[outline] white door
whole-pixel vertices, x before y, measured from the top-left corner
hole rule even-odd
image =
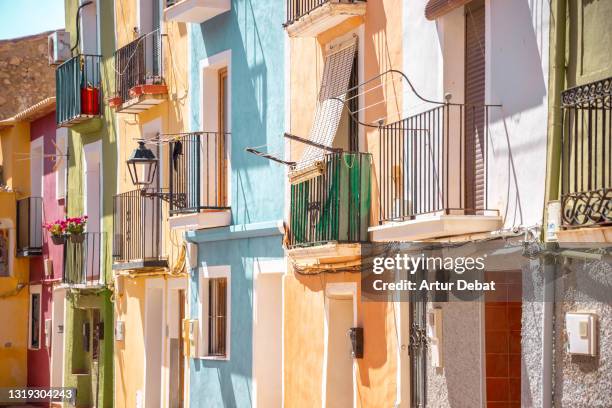
[[[87,225],[86,229],[89,234],[86,241],[86,265],[85,265],[88,281],[100,279],[100,260],[102,247],[101,222],[101,140],[84,146],[85,166],[85,193],[84,197],[85,201],[85,213],[88,217]]]
[[[52,387],[63,387],[64,350],[64,319],[65,301],[66,289],[54,289],[52,297],[52,323],[51,346],[51,370],[50,375]]]
[[[254,310],[253,323],[253,371],[254,407],[263,408],[282,407],[282,401],[282,277],[282,273],[257,273],[255,280]]]

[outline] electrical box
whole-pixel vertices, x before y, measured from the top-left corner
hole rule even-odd
[[[442,338],[442,309],[436,308],[437,309],[430,310],[427,315],[427,334],[429,341],[429,345],[431,352],[431,363],[432,367],[439,368],[443,367]]]
[[[70,41],[70,33],[63,30],[57,30],[48,36],[48,57],[49,65],[57,65],[61,64],[67,60],[71,58]]]
[[[596,315],[589,313],[566,313],[565,324],[566,322],[567,349],[570,354],[594,356],[597,354],[597,346],[596,342],[597,334],[597,324]]]
[[[44,259],[43,265],[44,267],[44,274],[46,279],[52,278],[53,274],[53,263],[51,259]]]
[[[182,323],[183,325],[183,330],[184,352],[185,357],[197,358],[198,342],[198,320],[184,319]]]
[[[359,327],[350,328],[348,333],[351,343],[352,350],[351,354],[353,359],[357,358],[359,359],[363,358],[364,351],[364,347],[363,328]]]
[[[45,345],[46,348],[49,349],[51,345],[52,327],[52,323],[51,319],[45,319],[44,325]]]
[[[547,213],[546,226],[545,241],[549,242],[553,242],[557,241],[557,232],[559,229],[561,222],[561,202],[557,200],[555,201],[549,201],[547,205]]]
[[[124,341],[125,335],[125,322],[120,320],[116,320],[115,325],[115,340],[118,341]]]

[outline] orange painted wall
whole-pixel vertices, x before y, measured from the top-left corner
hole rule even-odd
[[[330,41],[363,25],[363,75],[360,80],[368,79],[391,68],[402,71],[402,2],[398,0],[368,0],[365,18],[353,18],[315,38],[290,38],[290,132],[299,136],[307,137],[311,126],[323,70],[324,58],[324,46]],[[322,406],[322,377],[324,360],[325,284],[335,282],[356,282],[359,291],[360,273],[325,274],[309,277],[302,276],[290,271],[284,280],[285,316],[285,365],[284,370],[285,392],[285,405],[293,407]],[[395,405],[397,388],[397,332],[392,304],[358,301],[358,322],[364,329],[364,358],[358,361],[358,372],[357,377],[359,405],[365,407],[389,407]],[[399,119],[402,106],[401,84],[388,82],[374,92],[368,93],[364,100],[365,107],[383,99],[387,102],[365,112],[365,121],[371,121],[380,117],[387,117],[390,122]],[[378,153],[378,130],[364,129],[364,142],[360,149],[374,154],[374,164]],[[376,181],[377,175],[373,174],[371,219],[373,225],[378,214],[378,187]],[[295,142],[290,142],[291,158],[298,161],[305,145]]]
[[[21,387],[27,385],[28,302],[29,259],[16,257],[15,249],[16,245],[16,200],[28,196],[30,189],[30,177],[28,156],[30,147],[29,123],[25,122],[0,130],[0,163],[3,167],[4,183],[15,192],[0,192],[0,219],[4,219],[3,226],[9,227],[13,242],[12,253],[13,258],[11,276],[0,278],[0,387]],[[17,289],[20,284],[25,286],[21,289]]]

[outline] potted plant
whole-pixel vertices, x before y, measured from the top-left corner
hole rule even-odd
[[[66,241],[66,236],[65,232],[66,222],[65,220],[56,220],[52,222],[44,225],[44,228],[50,233],[52,242],[56,245],[63,245]]]
[[[88,217],[86,216],[67,218],[66,221],[66,232],[69,236],[69,239],[74,243],[82,243],[85,238],[84,232]]]

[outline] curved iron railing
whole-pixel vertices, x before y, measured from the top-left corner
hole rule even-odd
[[[561,196],[562,212],[562,225],[567,228],[603,225],[612,225],[612,78],[609,78],[569,89],[562,93],[563,126],[562,147],[562,192]]]

